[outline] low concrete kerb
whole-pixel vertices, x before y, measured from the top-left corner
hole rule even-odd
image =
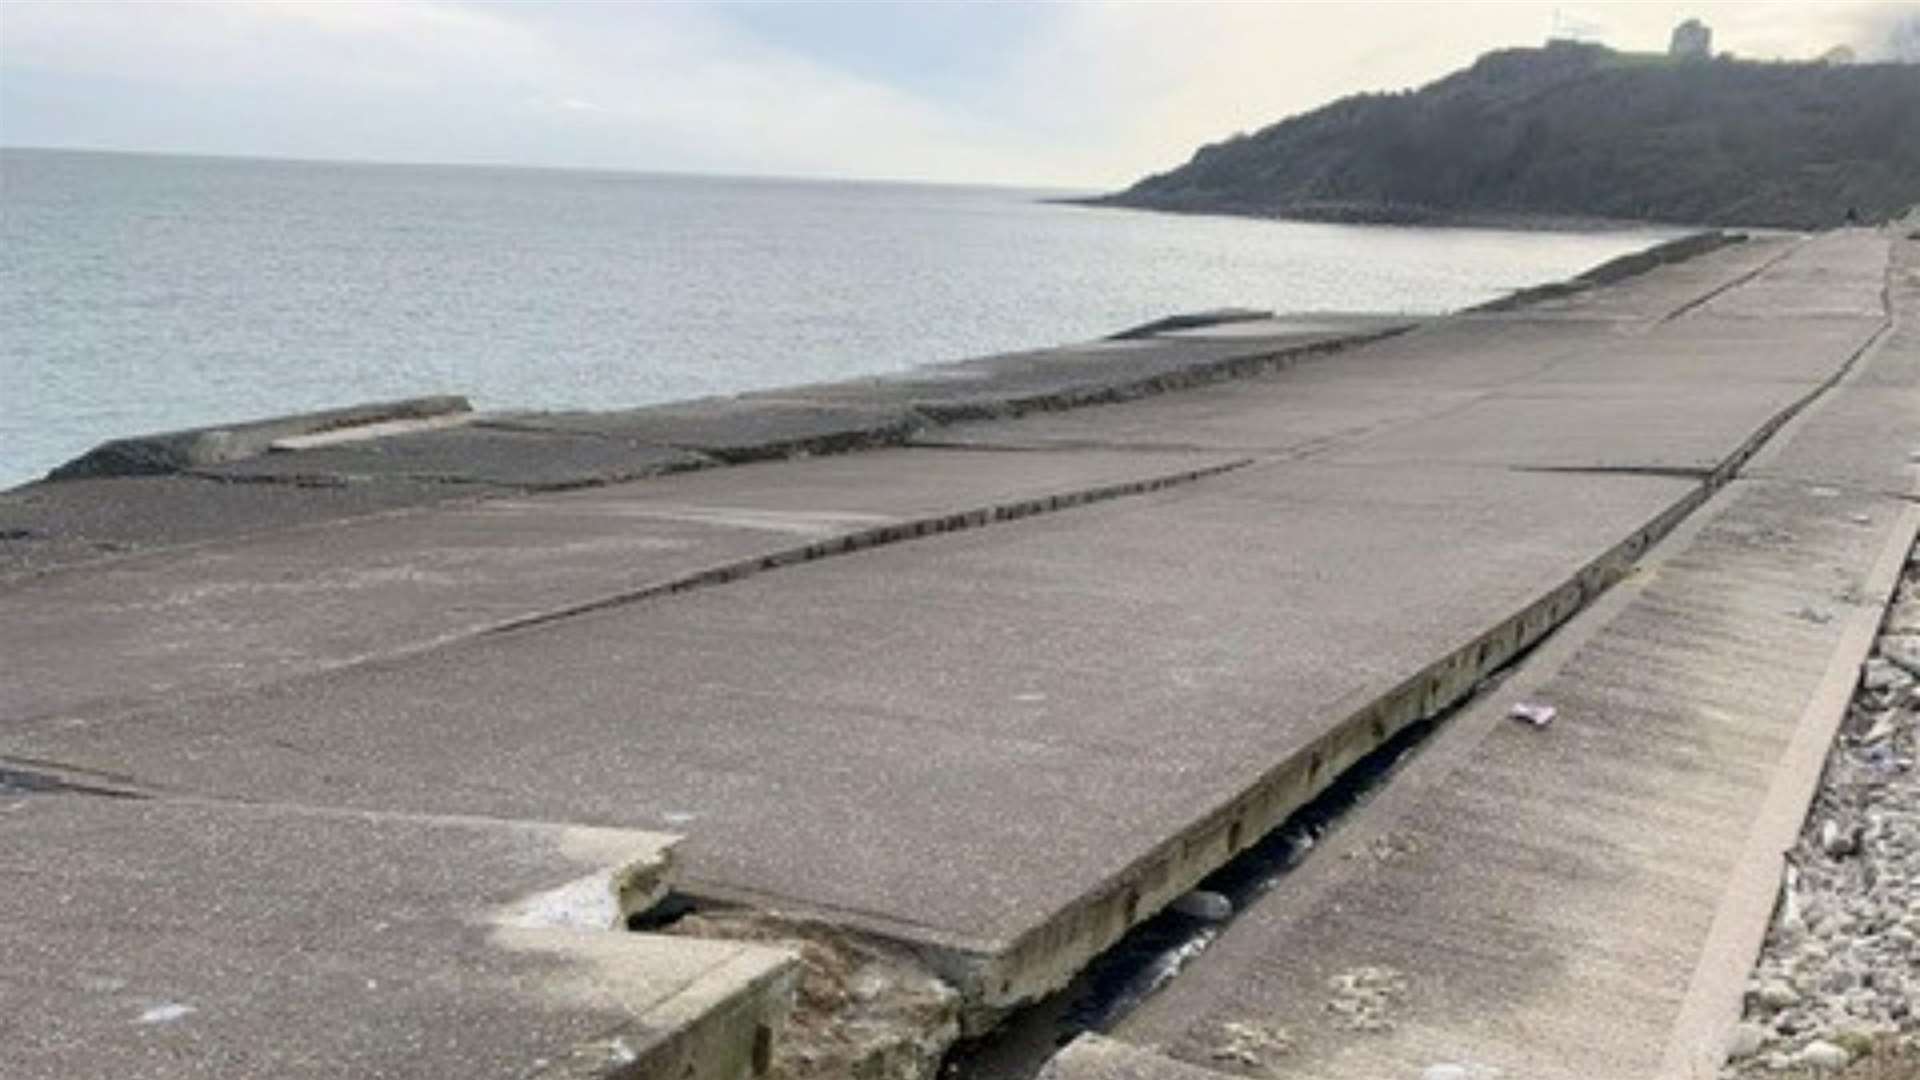
[[[1670,1037],[1657,1080],[1712,1080],[1725,1062],[1732,1034],[1741,1017],[1747,978],[1760,951],[1775,907],[1786,862],[1821,780],[1825,764],[1885,614],[1885,605],[1864,605],[1847,610],[1841,641],[1816,689],[1806,705],[1752,825],[1713,921]],[[1907,505],[1899,513],[1898,522],[1862,586],[1869,596],[1891,596],[1920,530],[1920,506]]]

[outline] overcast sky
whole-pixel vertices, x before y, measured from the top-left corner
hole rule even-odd
[[[1809,58],[1845,42],[1869,57],[1920,43],[1920,2],[1571,2],[1315,4],[1091,3],[593,3],[397,2],[49,3],[0,0],[0,144],[412,162],[502,163],[697,172],[918,179],[1107,188],[1183,162],[1197,146],[1358,91],[1416,87],[1495,47],[1540,43],[1557,24],[1619,49],[1662,50],[1675,22],[1696,15],[1713,27],[1716,49],[1757,58]]]

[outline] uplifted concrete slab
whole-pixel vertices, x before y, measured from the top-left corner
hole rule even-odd
[[[38,707],[0,727],[0,757],[155,792],[383,815],[444,815],[685,832],[686,888],[907,941],[964,990],[975,1016],[1059,986],[1087,959],[1247,845],[1405,724],[1438,712],[1617,578],[1636,554],[1706,497],[1701,476],[1529,468],[1566,441],[1597,462],[1681,460],[1722,469],[1849,356],[1837,336],[1806,339],[1804,365],[1769,355],[1764,377],[1695,396],[1694,415],[1625,427],[1595,402],[1657,409],[1658,364],[1633,379],[1543,382],[1571,365],[1652,348],[1661,325],[1675,328],[1664,346],[1682,370],[1722,322],[1744,343],[1741,319],[1684,314],[1750,271],[1723,260],[1612,311],[1478,316],[1452,330],[1301,364],[1316,342],[1156,341],[990,363],[942,382],[923,373],[858,400],[920,407],[950,391],[948,416],[1118,396],[1211,372],[1294,365],[1286,388],[1317,387],[1337,416],[1313,457],[1286,435],[1259,442],[1261,462],[1175,486],[1128,481],[1154,453],[1112,451],[1128,499],[1037,501],[982,528],[924,534],[842,558],[771,562],[707,588],[648,590],[421,651],[205,693],[135,691],[136,706]],[[767,533],[788,544],[848,526],[849,516],[948,501],[982,468],[995,497],[1041,469],[1086,467],[1063,450],[896,452],[668,478],[608,505],[609,490],[530,500],[519,516],[476,506],[469,559],[488,569],[437,595],[417,583],[392,586],[397,609],[518,604],[512,581],[558,596],[631,560],[656,568],[646,535],[723,545]],[[1441,438],[1441,414],[1499,401],[1534,421],[1484,424],[1478,446],[1421,457],[1391,440]],[[1223,397],[1206,439],[1236,440],[1285,418],[1284,390],[1263,387],[1240,418]],[[117,660],[70,649],[56,705]],[[326,544],[247,569],[261,576],[308,557],[297,576],[315,578]],[[543,580],[559,535],[594,538]],[[1712,382],[1691,370],[1664,388],[1680,395]],[[491,433],[589,444],[599,437]],[[1406,419],[1417,387],[1436,397]],[[1687,597],[1716,612],[1707,588]]]
[[[414,433],[364,442],[269,454],[200,469],[203,475],[235,481],[329,483],[351,483],[379,479],[533,489],[555,489],[612,483],[707,465],[712,460],[688,451],[617,438],[467,427]]]
[[[749,399],[713,398],[627,410],[514,414],[484,421],[484,425],[503,429],[592,435],[699,452],[726,461],[756,460],[793,454],[831,452],[899,442],[929,421],[911,408],[854,402],[826,404],[761,397]]]
[[[18,1080],[103,1076],[158,1078],[579,1077],[611,1075],[738,1080],[754,1071],[755,1028],[780,1025],[792,991],[793,957],[768,947],[626,933],[618,885],[658,874],[669,838],[653,834],[504,822],[328,812],[284,807],[154,801],[19,784],[0,787],[5,853],[0,855],[1,1032],[7,1044],[6,1074]]]
[[[403,508],[474,499],[474,488],[434,483],[392,480],[310,487],[285,484],[225,483],[181,474],[79,479],[26,485],[0,493],[0,580],[60,567],[111,560],[141,552],[382,513]]]
[[[1173,984],[1120,1024],[1114,1035],[1236,1073],[1337,1080],[1411,1076],[1448,1064],[1466,1075],[1571,1080],[1709,1076],[1723,1054],[1790,842],[1847,699],[1920,512],[1893,499],[1739,480],[1663,547],[1644,571],[1575,622],[1478,705],[1453,720],[1350,821],[1238,920]],[[1228,1069],[1218,1053],[1238,1023],[1286,1032],[1285,1046]],[[1553,705],[1558,715],[1543,729],[1506,718],[1517,701]]]
[[[1089,453],[1012,455],[910,450],[675,475],[650,482],[539,497],[502,498],[267,533],[22,580],[0,592],[0,726],[29,717],[98,715],[162,696],[238,688],[345,664],[399,655],[518,621],[759,570],[774,561],[796,561],[938,528],[967,527],[1007,511],[1049,509],[1060,503],[1176,480],[1231,464],[1223,455]]]
[[[742,397],[825,403],[860,403],[909,407],[940,422],[1007,416],[1138,397],[1265,369],[1311,353],[1365,341],[1409,328],[1411,320],[1364,316],[1311,316],[1263,323],[1267,334],[1196,339],[1170,335],[1103,341],[994,356],[914,369],[899,375],[793,388]]]
[[[1672,317],[1695,306],[1719,292],[1739,286],[1794,251],[1801,244],[1800,238],[1784,236],[1756,237],[1683,262],[1659,266],[1644,274],[1610,285],[1528,305],[1523,312],[1533,317],[1563,317],[1597,320],[1654,321]]]
[[[180,790],[358,807],[564,820],[684,830],[690,888],[812,914],[931,947],[978,1001],[1015,1001],[1049,986],[1316,789],[1342,765],[1472,681],[1576,604],[1589,568],[1673,512],[1695,487],[1666,477],[1510,474],[1486,470],[1264,467],[1139,497],[819,562],[380,665],[283,682],[243,695],[173,704],[104,724],[53,718],[10,725],[0,752]]]
[[[276,441],[357,427],[462,414],[471,410],[465,397],[436,396],[366,404],[234,424],[205,427],[112,440],[52,470],[49,479],[165,474],[215,465],[262,454]]]

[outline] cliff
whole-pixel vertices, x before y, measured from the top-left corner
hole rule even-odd
[[[1358,95],[1200,149],[1188,163],[1090,203],[1155,209],[1333,220],[1442,223],[1582,218],[1806,228],[1839,224],[1850,209],[1869,222],[1895,216],[1920,200],[1920,65],[1844,65],[1672,60],[1559,41],[1544,48],[1501,50],[1416,91]]]

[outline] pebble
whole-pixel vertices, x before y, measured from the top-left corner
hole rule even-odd
[[[1838,1070],[1848,1065],[1851,1060],[1851,1054],[1841,1047],[1821,1039],[1816,1039],[1805,1046],[1797,1056],[1797,1063],[1805,1067],[1826,1070]]]
[[[1822,849],[1829,857],[1837,859],[1853,854],[1858,848],[1855,830],[1844,827],[1837,821],[1830,819],[1821,824],[1820,843]]]
[[[1783,980],[1773,980],[1762,985],[1756,996],[1760,1004],[1768,1009],[1776,1011],[1788,1008],[1800,1002],[1801,996],[1790,983]]]
[[[1761,1049],[1765,1042],[1768,1033],[1766,1027],[1750,1022],[1743,1022],[1736,1027],[1729,1041],[1728,1056],[1733,1059],[1742,1059],[1751,1057]]]
[[[1172,910],[1188,917],[1210,922],[1222,922],[1231,918],[1234,910],[1231,900],[1220,893],[1204,890],[1192,890],[1177,898],[1170,906]]]
[[[1896,690],[1904,684],[1912,681],[1910,676],[1888,660],[1876,657],[1868,660],[1863,670],[1862,684],[1865,689],[1876,692]]]
[[[1883,657],[1912,677],[1920,677],[1920,635],[1900,634],[1884,636],[1881,640],[1878,650]]]

